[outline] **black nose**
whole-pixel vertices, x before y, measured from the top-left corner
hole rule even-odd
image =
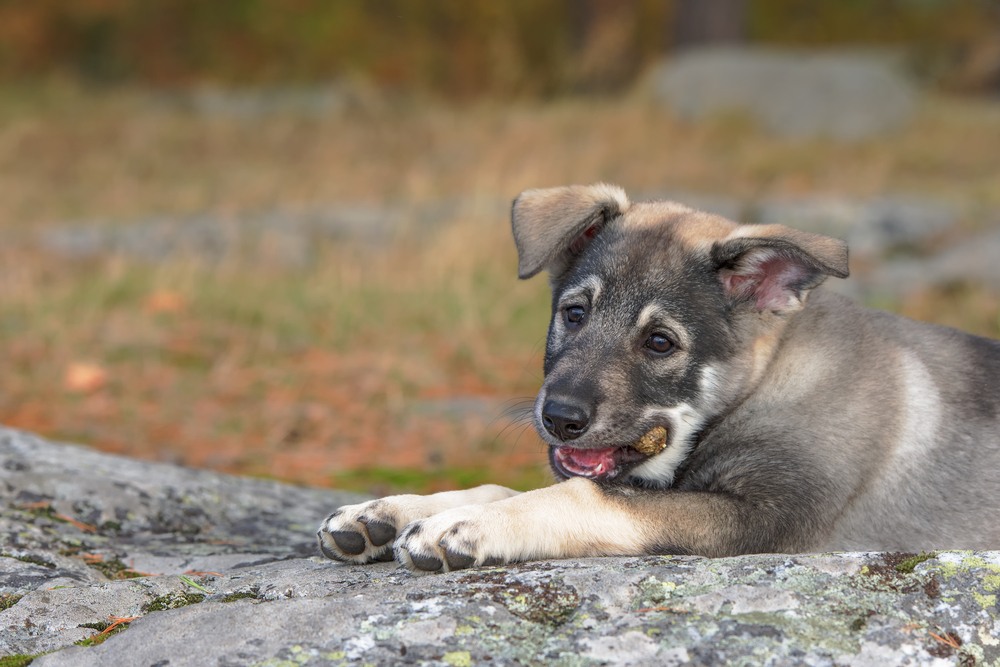
[[[590,409],[586,406],[563,400],[548,399],[543,405],[542,412],[543,424],[547,431],[562,441],[574,440],[584,434],[588,428],[591,418]]]

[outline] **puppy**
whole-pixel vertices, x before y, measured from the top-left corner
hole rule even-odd
[[[512,219],[521,279],[548,270],[554,298],[541,386],[533,416],[559,484],[521,494],[495,485],[425,496],[402,495],[340,508],[323,522],[318,535],[322,553],[335,560],[357,563],[395,559],[412,570],[439,571],[544,558],[658,554],[734,555],[767,551],[1000,549],[1000,342],[859,307],[844,297],[815,289],[828,277],[848,277],[848,250],[842,241],[775,225],[742,225],[671,202],[631,203],[621,188],[600,184],[524,191],[514,202]]]

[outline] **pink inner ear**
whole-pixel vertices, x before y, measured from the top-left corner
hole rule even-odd
[[[745,258],[743,265],[735,269],[723,271],[721,275],[725,290],[736,297],[746,297],[753,296],[758,310],[767,310],[780,311],[792,306],[799,295],[793,290],[793,286],[808,276],[808,269],[787,257],[768,252],[753,258]]]
[[[599,224],[594,224],[585,229],[570,245],[570,252],[574,254],[579,254],[599,232],[600,228]]]

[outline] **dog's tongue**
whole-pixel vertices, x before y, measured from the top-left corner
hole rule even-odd
[[[595,477],[607,475],[615,469],[616,463],[614,454],[618,448],[588,449],[580,449],[568,447],[559,447],[555,454],[559,462],[567,471],[580,476]]]

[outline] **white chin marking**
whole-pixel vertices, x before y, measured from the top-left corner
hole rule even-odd
[[[665,421],[668,426],[669,440],[665,449],[630,471],[630,477],[659,486],[668,486],[673,482],[676,470],[686,458],[690,450],[693,436],[700,428],[704,421],[703,416],[685,402],[670,408],[650,408],[643,412],[643,419],[653,421],[659,418]]]

